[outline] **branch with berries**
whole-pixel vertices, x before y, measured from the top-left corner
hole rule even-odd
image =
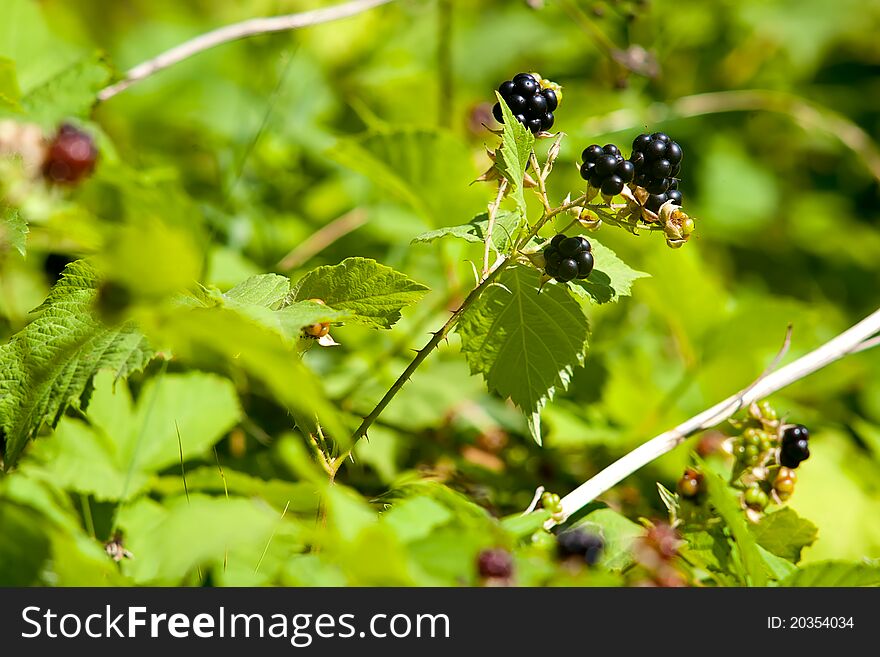
[[[684,442],[688,437],[716,426],[730,418],[739,411],[845,357],[879,344],[874,337],[880,332],[880,308],[863,320],[811,352],[781,368],[763,376],[750,386],[675,427],[651,439],[610,465],[560,500],[560,514],[548,521],[548,528],[568,518],[627,477]],[[803,430],[796,425],[780,427],[779,448],[773,455],[781,469],[790,470],[810,455]],[[761,451],[761,436],[755,432],[758,441],[755,452],[747,456],[756,458],[763,452],[769,456],[772,445]],[[757,507],[763,500],[755,491],[746,506]],[[684,482],[685,491],[696,491],[697,482]],[[787,484],[782,484],[783,495]]]

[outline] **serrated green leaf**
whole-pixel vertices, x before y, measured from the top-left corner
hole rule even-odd
[[[531,151],[534,146],[535,138],[533,134],[514,118],[513,114],[500,94],[496,90],[496,96],[501,106],[503,118],[502,142],[496,162],[496,167],[503,177],[507,179],[510,187],[510,193],[523,217],[527,214],[524,192],[523,180]]]
[[[725,522],[738,548],[741,562],[747,575],[750,579],[750,584],[754,586],[765,586],[767,581],[766,572],[755,538],[747,525],[739,504],[723,479],[710,470],[703,468],[709,500],[719,515]]]
[[[376,328],[390,328],[400,317],[401,309],[420,300],[429,289],[402,274],[371,259],[355,257],[346,259],[338,265],[317,267],[297,283],[293,295],[297,301],[319,298],[332,308],[350,313],[353,320]]]
[[[797,587],[839,587],[872,586],[880,585],[880,566],[876,562],[854,563],[835,561],[828,561],[808,564],[780,582],[780,586]]]
[[[290,289],[290,281],[287,277],[274,274],[260,274],[249,278],[238,284],[224,294],[225,298],[244,304],[250,304],[259,305],[274,310],[280,308]]]
[[[635,270],[622,261],[614,252],[594,239],[590,237],[595,264],[594,270],[586,280],[575,280],[571,282],[573,291],[594,303],[599,304],[615,301],[624,296],[630,296],[633,282],[641,278],[651,277],[647,273]]]
[[[720,525],[707,530],[700,530],[683,533],[682,537],[686,542],[686,547],[682,548],[681,553],[689,563],[709,573],[717,580],[723,583],[733,585],[742,584],[741,579],[735,579],[737,575],[735,566],[732,562],[733,556],[732,547],[730,541],[724,534]]]
[[[21,100],[22,109],[30,119],[46,127],[53,127],[63,120],[70,118],[86,119],[96,102],[97,93],[112,79],[110,69],[97,55],[72,64],[23,96]]]
[[[796,512],[787,506],[777,511],[767,514],[755,525],[751,526],[752,531],[759,545],[776,555],[796,563],[800,560],[802,549],[810,545],[816,540],[818,533],[818,528],[811,522],[798,516]]]
[[[409,205],[425,218],[430,225],[441,225],[449,222],[449,217],[471,217],[476,209],[486,205],[482,190],[470,184],[476,175],[469,147],[459,138],[448,132],[424,129],[401,128],[380,130],[355,138],[342,140],[329,153],[337,162],[360,173]]]
[[[587,345],[588,321],[580,305],[563,285],[547,284],[539,293],[540,275],[535,269],[521,265],[513,265],[505,270],[462,315],[456,329],[462,339],[462,350],[473,374],[482,374],[490,390],[510,399],[529,416],[539,411],[559,388],[567,388],[575,366],[583,364]]]
[[[424,233],[414,238],[411,243],[428,243],[447,236],[455,237],[474,243],[484,243],[488,224],[488,213],[482,213],[466,224],[446,227]],[[499,211],[496,215],[492,236],[492,241],[496,249],[501,252],[507,252],[522,223],[522,215],[518,212]]]
[[[0,250],[1,252],[6,244],[15,249],[23,256],[26,255],[26,247],[27,237],[29,230],[28,225],[18,210],[10,206],[6,206],[2,208],[2,224],[0,224]]]
[[[33,455],[56,484],[104,500],[127,500],[141,491],[152,474],[179,461],[181,448],[185,459],[200,457],[237,422],[241,414],[235,389],[231,382],[218,376],[196,372],[161,376],[147,381],[134,405],[124,382],[115,382],[111,373],[102,371],[95,378],[95,386],[88,412],[89,425],[75,418],[63,418],[52,437],[37,445]]]
[[[605,508],[593,511],[577,522],[575,526],[600,535],[604,539],[605,546],[602,553],[601,562],[605,567],[611,570],[621,570],[629,566],[633,561],[632,548],[636,538],[644,534],[644,528],[612,509]]]
[[[140,370],[153,358],[154,353],[141,333],[131,324],[108,328],[97,321],[91,310],[98,284],[94,269],[82,260],[66,266],[61,279],[51,290],[46,300],[36,311],[35,319],[0,348],[0,427],[6,435],[6,463],[13,463],[29,438],[45,423],[54,425],[68,406],[80,399],[95,373],[102,369],[110,369],[118,380]]]

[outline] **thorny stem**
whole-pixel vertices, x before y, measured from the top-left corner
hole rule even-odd
[[[222,27],[198,36],[130,69],[123,80],[105,88],[98,93],[98,101],[103,102],[124,91],[134,84],[151,76],[156,73],[204,51],[229,42],[257,35],[292,30],[347,18],[381,5],[387,4],[394,0],[353,0],[346,3],[299,13],[272,17],[255,18]]]
[[[452,314],[445,324],[436,332],[432,336],[428,342],[416,355],[410,364],[392,385],[370,414],[366,416],[361,424],[352,436],[352,442],[355,442],[366,435],[370,427],[421,364],[449,333],[463,314],[476,300],[501,272],[507,260],[506,256],[501,255],[480,282],[468,295],[464,301]]]
[[[874,337],[880,330],[880,308],[863,320],[811,352],[782,368],[765,374],[750,386],[677,426],[649,440],[610,465],[567,495],[561,500],[563,521],[592,501],[598,496],[641,468],[680,445],[689,436],[717,425],[751,404],[805,377],[846,356],[880,344]],[[549,528],[558,523],[550,519],[545,526]]]
[[[488,206],[487,217],[487,226],[485,238],[482,275],[485,277],[489,270],[489,260],[492,241],[493,230],[497,211],[507,189],[508,183],[507,179],[502,179],[495,200]]]

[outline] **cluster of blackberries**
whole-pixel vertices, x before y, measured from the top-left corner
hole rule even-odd
[[[540,82],[535,76],[529,73],[519,73],[511,80],[505,81],[499,86],[498,91],[517,120],[534,134],[550,130],[554,122],[554,111],[558,105],[558,99],[556,94],[552,89],[546,88],[542,89]],[[493,108],[493,115],[499,123],[504,123],[500,103],[496,103]]]
[[[86,133],[69,124],[63,124],[49,144],[43,166],[43,172],[45,177],[52,182],[69,184],[77,182],[91,173],[94,169],[97,160],[98,152],[91,137]]]
[[[781,444],[779,462],[783,467],[791,469],[797,468],[800,463],[809,458],[810,455],[808,443],[809,439],[809,431],[804,425],[792,425],[784,429]]]
[[[579,529],[569,529],[557,535],[557,553],[561,559],[576,558],[581,558],[590,566],[595,565],[601,557],[604,546],[604,541],[601,536]]]
[[[635,167],[633,163],[623,158],[618,147],[613,144],[608,144],[603,147],[597,144],[593,144],[584,149],[582,156],[583,163],[580,169],[581,177],[588,182],[592,187],[600,190],[603,195],[612,196],[621,193],[625,184],[634,181]]]
[[[661,132],[650,134],[640,134],[633,142],[633,149],[630,159],[635,169],[634,183],[643,188],[650,194],[644,206],[655,212],[667,201],[672,201],[676,205],[681,205],[682,196],[678,188],[678,178],[683,153],[681,147],[667,135]]]
[[[549,246],[544,250],[545,270],[548,275],[563,283],[576,279],[586,279],[592,271],[594,266],[591,243],[583,236],[567,237],[563,234],[558,234],[552,238]]]
[[[665,133],[658,132],[651,134],[641,134],[634,140],[632,154],[628,160],[624,159],[618,147],[613,144],[607,144],[603,147],[596,144],[588,146],[582,153],[581,177],[605,196],[613,196],[622,192],[627,182],[643,188],[649,193],[644,207],[656,213],[667,200],[681,206],[682,195],[678,188],[678,176],[681,168],[682,148]]]

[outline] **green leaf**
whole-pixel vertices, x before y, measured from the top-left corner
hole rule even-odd
[[[799,587],[839,587],[872,586],[880,585],[880,566],[876,562],[858,563],[853,563],[837,561],[828,561],[808,564],[780,582],[780,586]]]
[[[571,282],[573,291],[596,304],[601,304],[617,300],[624,296],[630,296],[633,282],[641,278],[650,277],[647,273],[635,270],[622,261],[614,252],[594,239],[590,238],[595,264],[595,268],[588,278],[584,280],[575,280]]]
[[[435,530],[453,519],[453,515],[446,507],[426,496],[419,496],[406,499],[394,504],[389,511],[385,512],[381,517],[383,523],[390,527],[399,540],[403,542],[409,542],[425,538]]]
[[[45,82],[22,97],[21,106],[30,119],[47,127],[53,127],[63,120],[70,118],[87,119],[96,101],[97,93],[111,80],[111,71],[98,55],[81,60],[67,67]]]
[[[26,243],[29,230],[28,225],[17,209],[10,206],[4,206],[2,210],[2,223],[0,223],[0,252],[5,244],[17,250],[21,256],[26,256]]]
[[[320,267],[308,273],[295,287],[294,298],[299,301],[318,298],[334,309],[348,311],[354,320],[375,328],[390,328],[400,317],[401,309],[420,300],[428,288],[410,279],[405,275],[370,259],[356,257],[347,259],[337,265]]]
[[[17,78],[15,62],[7,57],[0,57],[0,108],[16,111],[20,111],[19,101],[21,96]]]
[[[49,541],[45,533],[43,518],[31,509],[0,498],[0,586],[28,586],[37,583],[41,570],[50,553]]]
[[[811,522],[798,516],[796,512],[787,506],[780,510],[766,515],[757,524],[752,526],[752,531],[759,545],[776,555],[795,563],[800,560],[802,549],[810,545],[816,540],[818,533],[818,528]]]
[[[66,266],[61,279],[51,290],[46,300],[36,311],[35,319],[0,348],[0,427],[6,435],[6,463],[13,463],[26,443],[44,423],[55,424],[68,406],[80,399],[95,373],[102,369],[110,369],[118,380],[142,369],[155,356],[143,335],[130,324],[109,328],[97,321],[91,310],[98,283],[94,270],[82,260]]]
[[[130,506],[123,506],[119,512],[119,525],[126,535],[126,546],[135,557],[123,563],[124,571],[138,583],[176,584],[199,565],[223,563],[225,554],[239,547],[252,545],[261,546],[266,544],[279,517],[267,507],[256,502],[237,498],[211,498],[196,494],[165,501],[162,505],[145,497]],[[256,567],[256,560],[251,567]]]
[[[644,534],[644,528],[612,509],[605,508],[595,510],[576,523],[576,527],[582,528],[594,533],[601,535],[605,542],[601,562],[605,567],[611,570],[621,570],[629,566],[633,562],[632,548],[636,538]]]
[[[274,274],[260,274],[247,279],[237,285],[224,294],[225,298],[244,304],[253,304],[276,310],[280,308],[290,289],[290,281],[287,277]]]
[[[707,468],[703,468],[709,500],[719,515],[725,522],[739,550],[739,556],[747,576],[751,579],[750,584],[754,586],[765,586],[767,581],[765,568],[755,538],[748,527],[739,504],[723,479]]]
[[[144,488],[152,474],[179,462],[181,448],[185,459],[207,456],[209,450],[239,419],[241,414],[235,389],[231,382],[218,376],[196,372],[158,376],[144,385],[135,405],[124,382],[115,382],[111,373],[102,372],[95,377],[94,390],[88,412],[89,425],[80,420],[66,417],[61,420],[53,437],[38,444],[33,454],[58,485],[92,495],[101,500],[128,500]]]
[[[774,554],[759,545],[758,548],[759,553],[764,562],[767,574],[770,578],[778,581],[783,580],[799,569],[790,561]]]
[[[318,379],[302,362],[293,342],[284,338],[278,331],[231,307],[216,306],[205,308],[180,308],[155,325],[151,336],[156,344],[167,345],[179,358],[210,367],[216,367],[218,357],[231,366],[240,368],[264,384],[273,396],[290,410],[296,423],[306,431],[313,431],[317,417],[327,433],[340,445],[345,445],[351,433],[339,416],[336,409],[328,400]]]
[[[742,583],[741,578],[737,578],[736,568],[732,561],[733,557],[732,546],[719,524],[708,530],[689,531],[681,535],[688,545],[681,552],[688,562],[695,566],[712,574],[715,579],[724,584],[737,585]]]
[[[523,538],[543,528],[544,523],[550,518],[550,512],[545,509],[540,509],[524,515],[520,513],[515,514],[502,519],[502,526],[504,530],[516,538]]]
[[[411,243],[428,243],[447,236],[455,237],[473,243],[484,243],[488,224],[488,214],[484,212],[476,217],[466,224],[446,227],[424,233],[414,238]],[[499,211],[496,215],[492,236],[492,241],[496,249],[502,253],[510,249],[511,243],[520,227],[523,215],[518,212]]]
[[[510,187],[510,193],[516,204],[521,216],[526,216],[527,212],[524,194],[523,178],[535,140],[534,135],[519,122],[515,119],[513,114],[500,94],[496,90],[496,96],[501,107],[504,120],[502,132],[502,142],[495,165],[503,177],[507,179]]]
[[[540,273],[530,267],[515,265],[506,269],[462,315],[456,329],[462,340],[462,350],[473,374],[482,374],[490,390],[512,400],[527,416],[536,414],[554,395],[558,388],[565,389],[569,384],[575,365],[583,365],[588,337],[588,321],[581,307],[564,285],[548,284],[539,292]]]
[[[485,206],[483,192],[477,187],[468,185],[475,179],[475,171],[470,150],[462,140],[451,133],[434,130],[402,128],[380,130],[352,139],[341,140],[330,154],[335,160],[365,176],[390,193],[408,204],[426,219],[431,226],[449,223],[449,218],[472,216],[477,207]]]

